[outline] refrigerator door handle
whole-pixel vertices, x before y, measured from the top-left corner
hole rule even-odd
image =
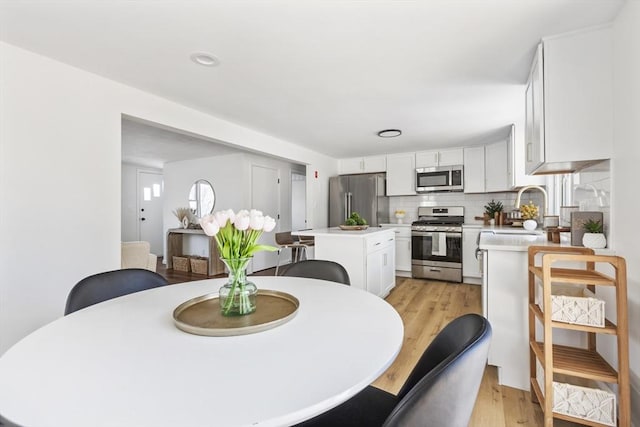
[[[352,193],[350,192],[348,192],[348,201],[347,218],[348,218],[351,216],[352,212]]]
[[[343,205],[344,209],[343,212],[344,212],[344,216],[343,220],[347,221],[346,220],[349,215],[348,212],[348,192],[345,192],[344,195]]]

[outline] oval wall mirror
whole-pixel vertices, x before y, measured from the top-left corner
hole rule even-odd
[[[200,218],[213,212],[215,201],[215,194],[212,184],[205,180],[201,179],[195,182],[192,186],[189,193],[189,207],[196,218]]]

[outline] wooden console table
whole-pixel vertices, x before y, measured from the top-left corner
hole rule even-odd
[[[180,228],[176,229],[169,229],[167,232],[167,255],[166,253],[167,269],[173,269],[173,256],[183,256],[183,237],[186,235],[201,235],[207,238],[209,242],[208,247],[208,275],[210,276],[225,273],[224,264],[220,259],[215,239],[206,235],[202,229],[185,229]]]

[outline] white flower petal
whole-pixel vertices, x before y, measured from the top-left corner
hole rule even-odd
[[[275,219],[274,219],[269,216],[265,216],[264,219],[263,231],[265,232],[269,232],[273,230],[275,228],[276,224],[276,223]]]
[[[218,224],[213,215],[205,215],[200,220],[200,224],[202,228],[206,235],[210,236],[214,236],[218,233],[220,228]]]
[[[240,211],[235,219],[234,224],[235,228],[241,231],[247,230],[249,227],[250,221],[250,217],[247,215],[240,215]]]

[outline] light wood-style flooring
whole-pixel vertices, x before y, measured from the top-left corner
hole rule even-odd
[[[391,393],[397,393],[424,350],[441,329],[453,319],[467,313],[481,313],[481,287],[476,285],[458,284],[397,277],[396,287],[386,299],[398,312],[403,320],[405,331],[404,343],[398,357],[386,372],[372,384]],[[539,405],[532,402],[529,392],[499,385],[497,379],[497,368],[488,366],[485,372],[469,427],[504,427],[521,426],[540,427],[544,425],[542,412]],[[577,424],[556,420],[555,426],[569,427]]]
[[[467,313],[481,313],[481,287],[476,285],[461,284],[397,277],[396,286],[386,299],[398,312],[403,320],[405,331],[404,343],[398,357],[385,373],[372,384],[391,393],[397,393],[424,350],[440,330],[454,318]],[[487,366],[469,427],[509,427],[516,426],[543,427],[543,415],[539,405],[532,402],[530,393],[498,384],[496,367]],[[207,276],[169,271],[159,262],[157,271],[173,283],[205,279]],[[554,425],[558,427],[579,426],[576,424],[556,420]],[[274,275],[274,268],[256,273],[258,275]]]

